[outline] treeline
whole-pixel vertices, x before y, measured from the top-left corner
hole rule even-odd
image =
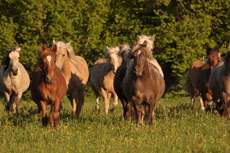
[[[142,34],[149,35],[156,34],[155,46],[153,54],[159,62],[163,69],[165,75],[167,90],[172,90],[177,91],[181,89],[183,77],[192,61],[202,58],[205,54],[205,48],[218,46],[221,52],[225,52],[230,38],[230,1],[226,0],[129,0],[35,0],[0,0],[0,62],[5,53],[6,49],[17,45],[21,47],[22,51],[20,59],[29,72],[36,66],[36,61],[37,49],[41,48],[42,44],[46,44],[48,46],[52,45],[52,40],[61,40],[66,42],[70,41],[77,54],[83,56],[87,61],[90,67],[95,60],[104,56],[103,52],[106,46],[115,46],[119,44],[128,43],[136,39],[136,36]]]

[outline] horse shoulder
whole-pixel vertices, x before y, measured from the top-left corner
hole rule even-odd
[[[75,74],[80,77],[84,85],[87,83],[89,76],[89,72],[87,63],[83,57],[79,56],[74,56],[76,57],[75,60],[76,64],[72,62],[70,63],[71,71],[71,72]]]

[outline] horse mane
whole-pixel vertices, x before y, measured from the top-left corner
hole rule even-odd
[[[104,52],[106,58],[109,59],[110,59],[110,54],[118,53],[116,54],[118,54],[120,50],[121,49],[117,46],[115,47],[110,47],[112,48],[106,47],[106,48]]]
[[[76,55],[73,48],[72,47],[69,41],[69,43],[66,43],[62,41],[57,41],[53,44],[56,45],[58,46],[56,47],[61,47],[66,48],[66,49],[68,53],[68,57],[71,62],[77,67],[78,67]]]
[[[7,69],[10,61],[9,54],[14,51],[18,49],[20,47],[14,47],[12,48],[8,48],[7,51],[6,55],[4,56],[1,64],[2,65],[4,66],[4,71]]]
[[[143,47],[146,51],[147,57],[149,60],[155,60],[155,59],[152,54],[152,51],[144,46],[146,46],[146,44],[138,44],[134,46],[132,50],[132,52],[133,52],[139,48]]]

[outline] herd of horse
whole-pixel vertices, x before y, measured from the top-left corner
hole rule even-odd
[[[154,47],[155,36],[138,35],[137,40],[130,44],[126,44],[115,47],[107,47],[105,51],[105,59],[100,59],[95,61],[89,73],[88,64],[83,57],[76,55],[70,43],[65,43],[61,41],[54,41],[51,48],[43,46],[37,57],[37,65],[31,76],[31,81],[28,73],[19,60],[20,50],[18,47],[9,49],[3,59],[0,69],[0,92],[4,93],[6,104],[6,110],[18,113],[19,106],[22,95],[27,89],[30,89],[33,101],[36,103],[41,116],[41,124],[45,126],[49,123],[51,127],[57,127],[59,116],[62,106],[62,98],[66,95],[71,102],[73,117],[78,119],[84,102],[84,95],[85,86],[89,80],[93,91],[96,97],[96,104],[95,108],[99,111],[99,98],[101,94],[104,101],[104,109],[106,114],[116,109],[119,98],[122,104],[124,120],[130,120],[135,117],[138,124],[142,124],[145,118],[150,126],[154,116],[154,108],[158,100],[163,96],[165,89],[165,84],[164,75],[160,65],[153,56],[152,51]],[[202,110],[208,110],[210,101],[214,101],[217,109],[221,114],[225,113],[230,120],[230,52],[227,52],[223,63],[220,60],[219,51],[217,48],[207,49],[207,61],[195,61],[190,67],[189,74],[184,85],[184,89],[190,93],[193,105],[196,96],[198,96]],[[113,97],[113,108],[109,110],[109,103],[112,95]],[[51,105],[50,113],[48,118],[46,113],[47,105]]]

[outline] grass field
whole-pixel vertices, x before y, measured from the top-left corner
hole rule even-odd
[[[80,152],[85,153],[104,152],[121,153],[119,152],[131,153],[154,152],[203,152],[230,152],[230,122],[214,113],[207,113],[199,111],[199,106],[197,101],[195,109],[191,110],[191,105],[188,97],[184,97],[162,98],[157,104],[155,111],[155,118],[152,126],[145,125],[143,126],[137,125],[135,121],[127,122],[123,121],[121,103],[116,111],[106,116],[103,112],[103,102],[101,102],[101,113],[96,113],[94,109],[95,105],[95,96],[86,97],[84,106],[79,120],[73,120],[71,114],[71,106],[68,100],[64,99],[63,104],[64,108],[59,123],[59,127],[57,131],[47,127],[45,128],[40,125],[40,115],[31,115],[30,112],[37,107],[32,101],[22,101],[20,110],[21,112],[18,116],[11,114],[8,115],[4,110],[3,99],[0,99],[0,152],[4,153],[11,152],[31,152],[29,153],[37,152],[56,152],[65,153]]]

